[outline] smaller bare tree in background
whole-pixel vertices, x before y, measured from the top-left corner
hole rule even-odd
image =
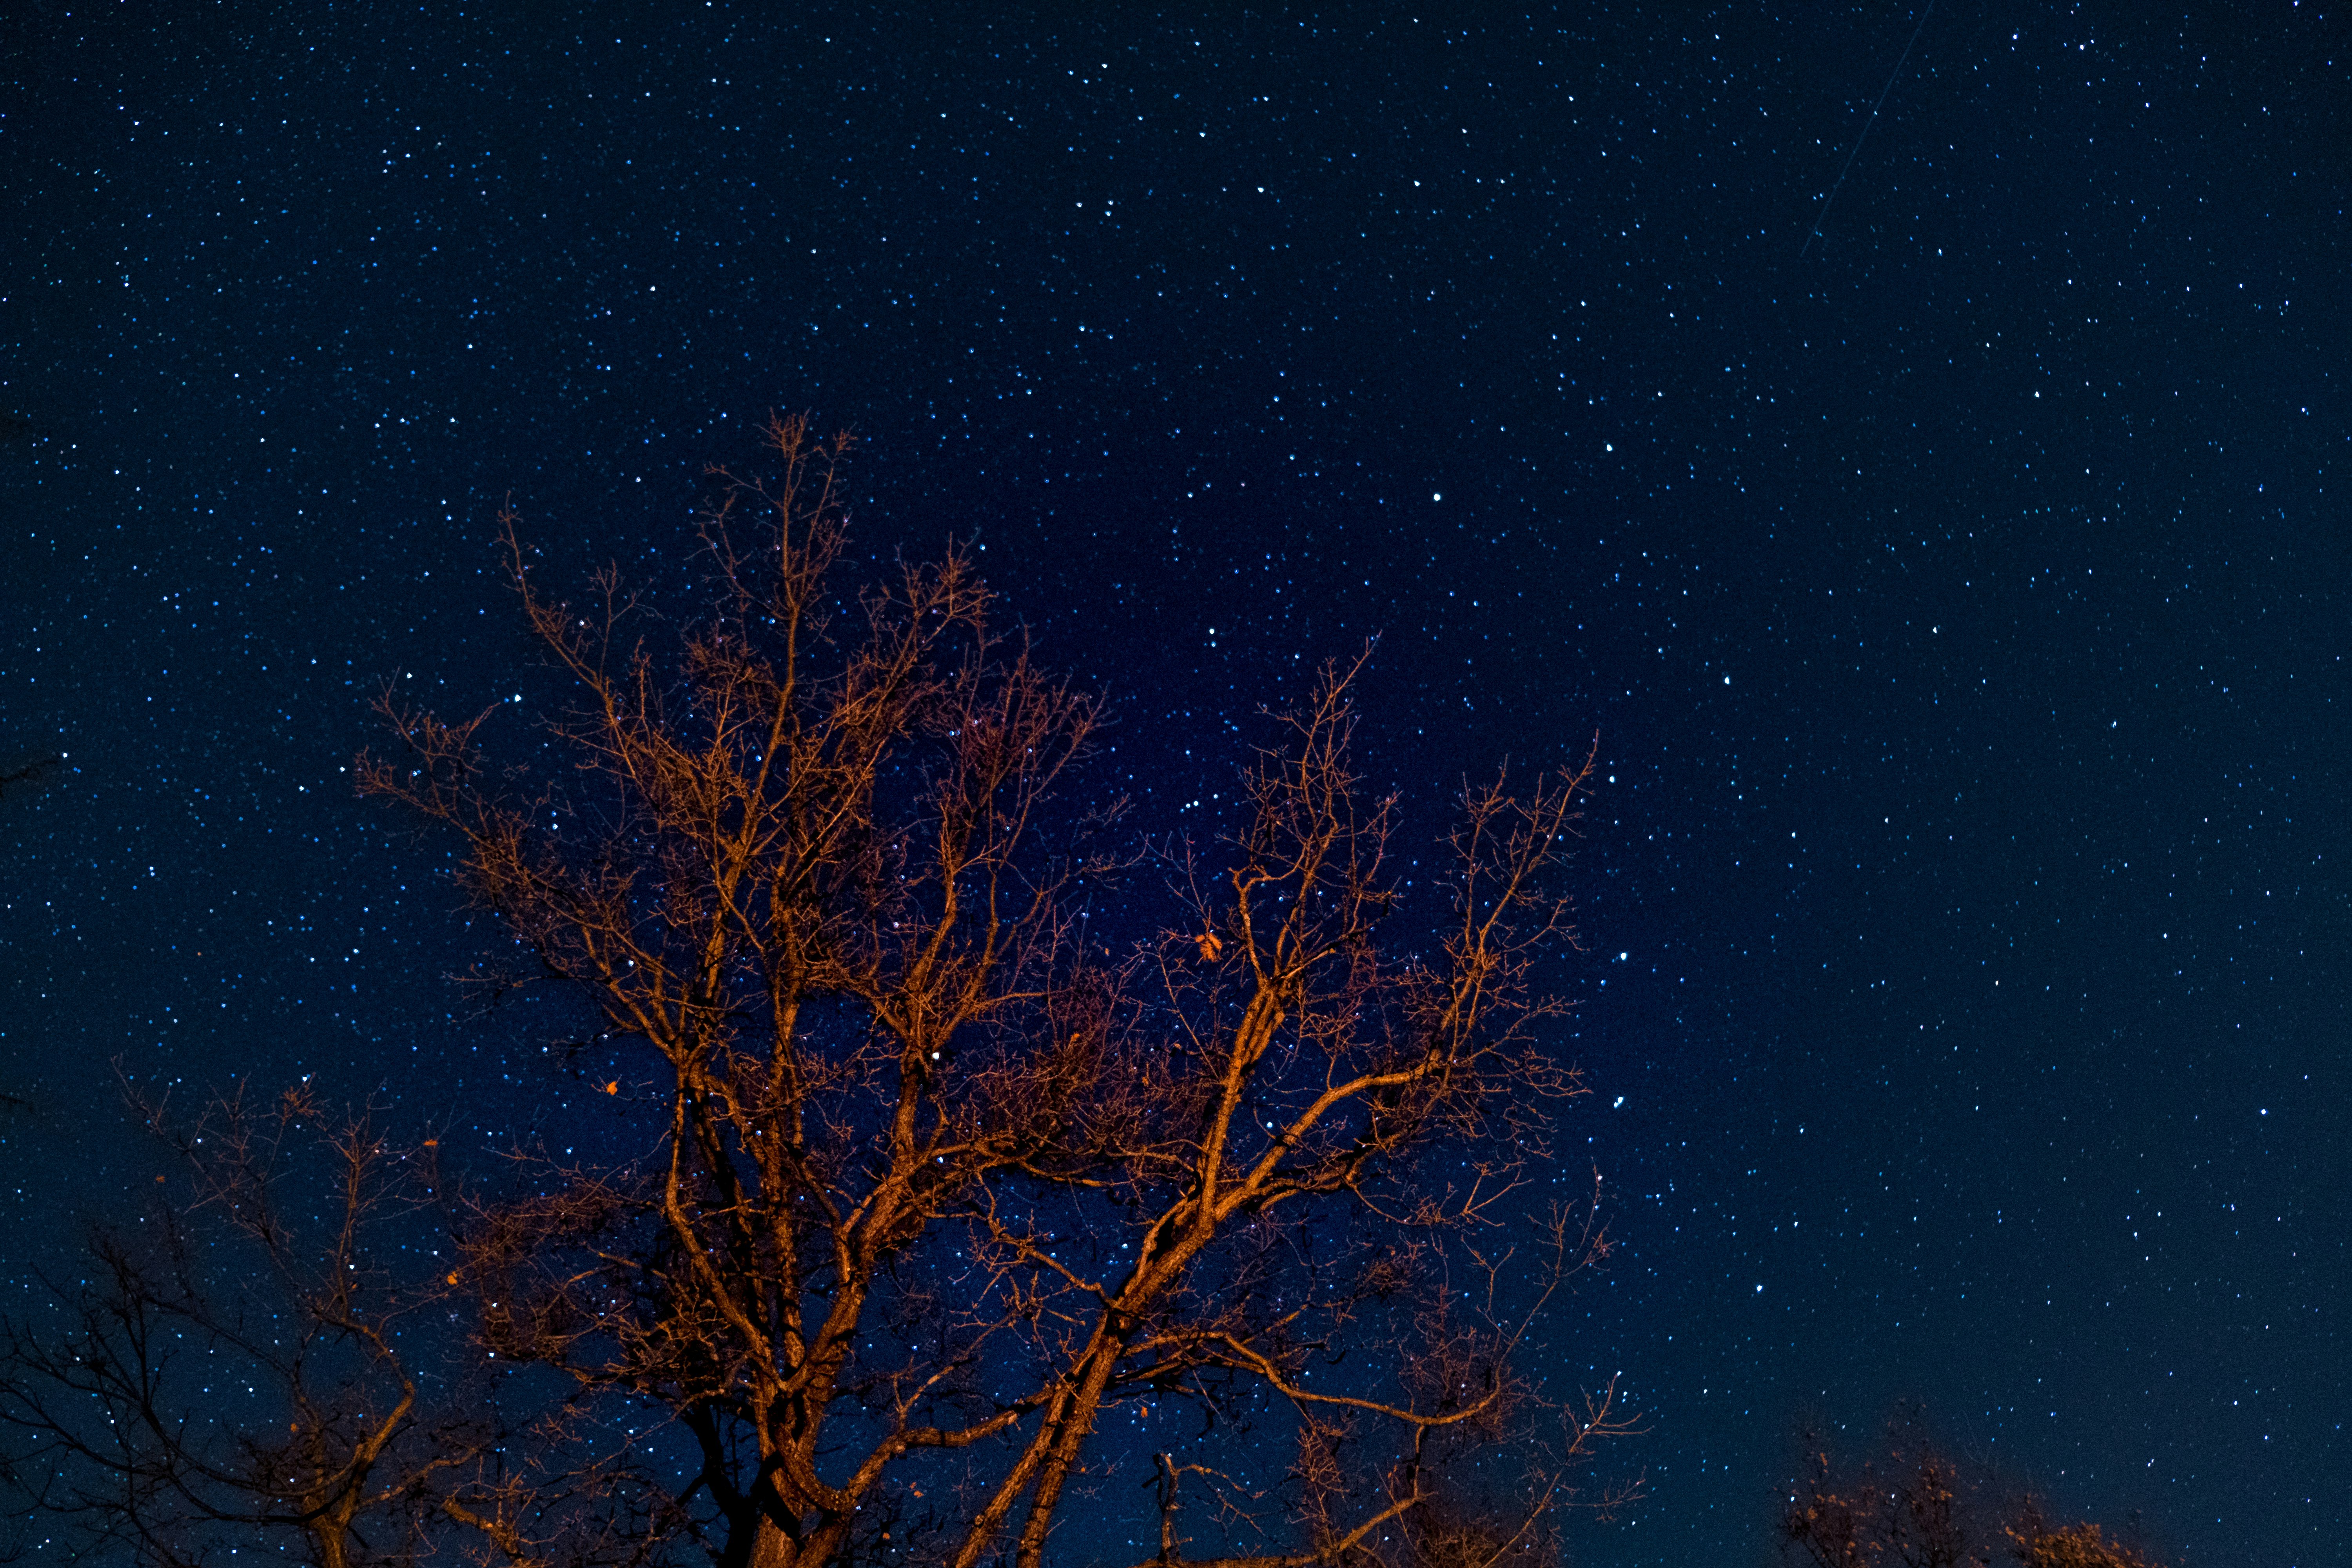
[[[1790,1483],[1779,1530],[1784,1561],[1824,1568],[1977,1568],[2011,1560],[2030,1568],[2161,1568],[2159,1563],[2087,1522],[2063,1527],[2051,1525],[2042,1500],[2030,1490],[2003,1485],[1987,1466],[1965,1465],[1951,1458],[1926,1436],[1916,1410],[1890,1421],[1881,1451],[1857,1462],[1839,1464],[1815,1432],[1801,1434],[1806,1474]]]

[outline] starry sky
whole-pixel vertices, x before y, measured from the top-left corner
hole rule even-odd
[[[477,950],[434,843],[353,794],[346,770],[383,680],[455,710],[551,693],[496,575],[494,512],[509,496],[558,574],[615,558],[656,584],[683,581],[688,506],[774,405],[861,433],[856,527],[872,561],[964,538],[1050,658],[1112,694],[1117,777],[1151,826],[1213,825],[1259,708],[1374,633],[1366,766],[1430,805],[1496,760],[1604,759],[1577,877],[1587,949],[1559,973],[1582,1003],[1562,1042],[1595,1088],[1567,1123],[1563,1181],[1605,1173],[1623,1250],[1537,1352],[1558,1384],[1621,1371],[1654,1428],[1617,1467],[1648,1471],[1650,1501],[1572,1540],[1586,1563],[1760,1563],[1797,1422],[1864,1434],[1914,1396],[1952,1443],[2203,1563],[2318,1563],[2348,1540],[2346,1301],[2346,214],[2352,163],[2342,23],[2325,5],[1594,5],[1531,15],[1226,8],[1214,25],[1122,8],[637,6],[33,3],[0,21],[0,766],[63,753],[42,786],[0,796],[0,1086],[31,1102],[0,1127],[9,1282],[152,1169],[109,1079],[319,1079],[500,1140],[566,1114],[532,1016],[469,1015],[440,979]]]

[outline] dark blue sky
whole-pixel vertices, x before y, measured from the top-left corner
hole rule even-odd
[[[1611,778],[1589,816],[1574,1052],[1597,1089],[1570,1126],[1616,1190],[1622,1257],[1541,1350],[1554,1378],[1622,1369],[1655,1426],[1638,1451],[1654,1495],[1632,1521],[1577,1534],[1584,1563],[1761,1561],[1791,1425],[1811,1414],[1864,1432],[1912,1394],[1956,1443],[2208,1563],[2332,1562],[2347,1542],[2346,989],[2346,203],[2352,174],[2342,23],[2320,5],[1938,6],[1826,215],[1822,203],[1920,16],[1905,5],[1606,5],[1500,19],[1254,9],[1213,25],[1087,10],[844,11],[803,27],[763,8],[42,4],[2,23],[0,763],[66,752],[47,789],[0,799],[0,1074],[35,1104],[5,1129],[14,1237],[124,1200],[151,1159],[124,1131],[105,1065],[199,1082],[312,1072],[354,1096],[387,1085],[418,1115],[467,1107],[480,1142],[568,1121],[528,1016],[467,1020],[440,979],[472,950],[431,844],[349,788],[376,684],[393,677],[453,710],[542,690],[489,549],[503,496],[565,572],[613,556],[675,585],[703,464],[743,458],[747,421],[781,405],[861,431],[859,538],[877,559],[965,535],[1053,659],[1108,686],[1122,721],[1113,771],[1159,826],[1220,789],[1255,711],[1315,660],[1381,633],[1368,737],[1374,773],[1427,798],[1499,756],[1557,761],[1600,739]]]

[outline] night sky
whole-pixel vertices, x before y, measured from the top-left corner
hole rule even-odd
[[[1563,1190],[1604,1172],[1623,1250],[1536,1352],[1555,1387],[1621,1369],[1654,1431],[1608,1463],[1653,1485],[1633,1517],[1571,1534],[1590,1564],[1761,1563],[1796,1423],[1868,1433],[1913,1396],[1953,1444],[2204,1563],[2336,1563],[2350,1541],[2346,1215],[2347,651],[2347,199],[2352,171],[2343,23],[2320,4],[2020,5],[1601,5],[1504,19],[1255,9],[1208,25],[1090,8],[844,9],[802,26],[768,8],[39,4],[1,21],[0,767],[64,752],[44,787],[0,796],[0,1087],[31,1101],[0,1128],[10,1283],[152,1175],[107,1068],[189,1086],[309,1074],[488,1145],[582,1117],[535,1058],[553,1026],[520,1006],[478,1016],[442,979],[478,951],[432,840],[350,784],[384,679],[452,711],[555,693],[497,575],[495,511],[509,495],[559,582],[613,558],[664,593],[682,585],[704,464],[749,458],[751,423],[779,405],[858,431],[856,539],[874,563],[965,538],[1050,660],[1109,690],[1119,728],[1101,783],[1136,794],[1141,826],[1213,831],[1261,707],[1377,633],[1364,750],[1431,827],[1465,772],[1602,755],[1577,879],[1587,951],[1559,972],[1582,1005],[1560,1042],[1595,1088],[1564,1124]]]

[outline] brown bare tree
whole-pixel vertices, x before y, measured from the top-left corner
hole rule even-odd
[[[1122,1464],[1159,1490],[1158,1563],[1263,1568],[1396,1560],[1451,1458],[1557,1413],[1565,1418],[1486,1563],[1506,1561],[1597,1439],[1626,1426],[1612,1389],[1554,1414],[1511,1362],[1534,1311],[1608,1248],[1590,1205],[1561,1212],[1516,1252],[1507,1236],[1530,1179],[1549,1168],[1549,1115],[1584,1086],[1558,1053],[1562,1002],[1539,984],[1538,961],[1574,938],[1558,879],[1591,764],[1467,790],[1433,874],[1399,863],[1396,796],[1367,793],[1350,758],[1357,662],[1327,668],[1245,772],[1245,812],[1230,839],[1115,847],[1125,805],[1076,783],[1104,721],[1099,700],[1042,669],[960,551],[844,597],[845,436],[819,439],[798,416],[766,426],[772,479],[721,471],[700,531],[708,600],[682,627],[659,621],[609,569],[582,604],[543,591],[510,514],[505,542],[527,622],[580,699],[548,728],[560,772],[500,765],[489,711],[456,723],[384,700],[400,751],[360,759],[360,785],[457,833],[466,889],[510,932],[520,962],[484,983],[559,982],[588,998],[612,1037],[646,1047],[646,1069],[604,1086],[645,1113],[642,1150],[603,1161],[528,1161],[514,1197],[479,1208],[467,1238],[483,1353],[563,1374],[531,1459],[452,1494],[494,1553],[536,1563],[563,1552],[566,1510],[616,1464],[677,1471],[644,1528],[735,1568],[881,1560],[1040,1565],[1055,1548],[1102,1555],[1103,1480]],[[1297,1457],[1253,1479],[1248,1446],[1279,1436]],[[1150,1458],[1180,1409],[1205,1436]]]

